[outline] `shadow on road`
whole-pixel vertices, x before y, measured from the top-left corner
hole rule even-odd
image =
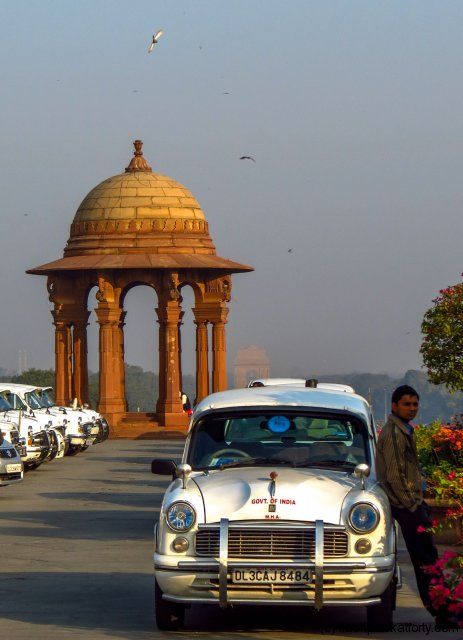
[[[148,510],[127,511],[129,510],[80,511],[72,510],[15,512],[14,515],[0,513],[0,520],[7,520],[9,524],[1,524],[0,528],[3,536],[42,538],[52,540],[56,538],[63,539],[88,540],[146,540],[152,537],[153,526],[159,507],[153,506]],[[145,497],[143,506],[146,506],[146,494],[137,494]]]

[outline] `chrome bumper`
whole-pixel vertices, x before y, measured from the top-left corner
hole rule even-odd
[[[253,598],[240,597],[238,593],[230,594],[229,577],[231,570],[249,567],[254,568],[261,566],[268,568],[288,567],[288,563],[283,560],[265,560],[261,558],[252,560],[230,559],[228,545],[230,524],[228,519],[224,518],[220,521],[219,532],[219,560],[196,558],[179,560],[173,565],[169,563],[155,562],[155,571],[183,574],[213,574],[218,580],[218,603],[221,608],[225,608],[230,604],[270,604],[314,606],[317,611],[324,606],[366,606],[379,603],[382,599],[378,596],[358,598],[330,598],[325,600],[323,590],[324,578],[331,575],[368,574],[379,574],[392,573],[395,565],[389,561],[383,562],[376,566],[372,566],[371,562],[344,560],[324,562],[324,524],[322,520],[315,521],[315,554],[314,561],[309,560],[297,562],[291,561],[291,569],[309,569],[313,575],[314,600],[299,601]],[[164,593],[162,598],[173,602],[196,603],[205,602],[204,598],[193,595],[179,595]]]

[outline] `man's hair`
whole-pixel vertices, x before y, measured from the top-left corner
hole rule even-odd
[[[395,389],[392,395],[391,400],[392,403],[398,403],[404,395],[416,396],[419,401],[419,395],[414,388],[408,385],[401,385]]]
[[[264,387],[264,384],[262,382],[258,381],[254,381],[250,384],[250,388],[263,387]]]

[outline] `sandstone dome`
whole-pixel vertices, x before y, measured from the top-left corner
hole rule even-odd
[[[195,198],[187,188],[172,178],[152,171],[143,155],[141,141],[136,139],[134,155],[124,172],[106,179],[93,188],[85,197],[78,208],[71,226],[70,234],[62,258],[27,271],[34,274],[43,275],[64,271],[114,269],[213,269],[216,273],[223,272],[231,273],[253,271],[252,267],[235,262],[217,255],[203,211]]]
[[[70,237],[64,252],[65,256],[138,252],[142,250],[157,253],[192,253],[215,254],[215,249],[209,234],[208,225],[201,207],[188,189],[172,178],[153,172],[142,154],[141,141],[135,141],[135,154],[125,172],[106,179],[91,190],[85,197],[79,207],[72,223]]]

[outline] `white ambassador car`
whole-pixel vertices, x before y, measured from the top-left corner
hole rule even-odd
[[[192,604],[214,603],[223,608],[235,604],[301,605],[318,609],[331,606],[367,607],[368,628],[383,629],[391,627],[399,574],[396,559],[396,535],[387,498],[376,479],[374,455],[376,438],[370,407],[363,397],[344,391],[280,386],[227,391],[208,396],[195,409],[180,466],[167,459],[152,460],[152,473],[173,475],[173,479],[165,494],[155,532],[154,558],[156,623],[162,630],[182,627],[185,607]]]

